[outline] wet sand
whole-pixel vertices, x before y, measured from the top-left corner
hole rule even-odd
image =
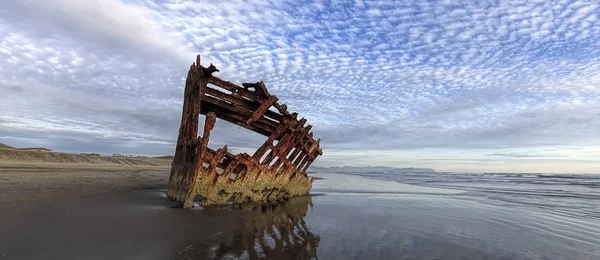
[[[0,188],[2,195],[0,202],[0,259],[186,259],[178,257],[191,249],[210,245],[219,236],[231,236],[231,225],[225,224],[239,222],[242,215],[224,211],[205,211],[170,208],[174,203],[164,197],[163,188],[168,178],[168,169],[138,168],[133,167],[85,169],[74,167],[51,168],[29,167],[1,167],[0,172]]]
[[[342,174],[318,174],[327,180],[315,184],[311,193],[324,196],[313,196],[313,207],[304,219],[309,225],[312,231],[320,237],[318,256],[323,259],[533,259],[596,260],[600,258],[600,225],[597,190],[592,194],[575,196],[572,192],[578,190],[578,186],[560,187],[569,201],[568,205],[559,201],[557,186],[549,187],[545,184],[529,184],[523,187],[509,181],[508,177],[501,177],[494,183],[480,175],[471,178],[484,180],[465,182],[465,175],[450,175],[437,182],[432,182],[431,177],[416,173],[409,178],[422,180],[423,186],[395,182],[393,174],[369,177]],[[465,188],[466,184],[482,188],[475,191]],[[552,190],[548,196],[543,196],[545,190]],[[586,187],[595,180],[585,181]],[[444,184],[433,188],[432,183]]]
[[[315,182],[311,196],[294,198],[287,203],[273,207],[255,205],[212,207],[189,209],[173,208],[176,204],[165,197],[164,190],[169,168],[137,167],[84,168],[80,167],[38,167],[0,167],[0,259],[304,259],[581,259],[585,260],[600,259],[598,225],[595,219],[567,219],[541,211],[495,205],[484,200],[474,200],[468,192],[450,189],[425,187],[360,177],[334,174],[318,174],[325,179]]]
[[[166,198],[164,190],[168,177],[169,169],[146,167],[82,167],[75,165],[55,165],[51,167],[3,165],[0,169],[0,188],[2,195],[0,202],[0,259],[228,259],[234,254],[236,258],[309,259],[318,242],[306,240],[309,232],[302,219],[311,203],[311,197],[296,198],[281,206],[252,205],[183,209],[176,203]],[[264,235],[270,233],[275,238],[279,237],[272,249],[266,244]],[[281,236],[297,237],[284,243]]]

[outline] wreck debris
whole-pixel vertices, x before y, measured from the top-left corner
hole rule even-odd
[[[182,115],[175,155],[172,165],[167,191],[167,195],[172,199],[182,202],[185,207],[191,207],[195,198],[201,197],[201,205],[249,202],[270,202],[284,200],[290,197],[309,194],[314,178],[307,177],[306,170],[321,153],[320,140],[314,140],[310,125],[305,126],[306,118],[297,119],[297,113],[289,113],[285,104],[279,104],[276,96],[270,94],[262,81],[254,83],[244,83],[240,86],[211,75],[219,70],[212,64],[207,68],[201,66],[199,54],[189,71],[186,82]],[[252,156],[244,153],[234,155],[228,151],[227,146],[214,150],[208,147],[211,131],[215,125],[216,117],[269,137]],[[202,136],[198,136],[199,113],[206,115]]]

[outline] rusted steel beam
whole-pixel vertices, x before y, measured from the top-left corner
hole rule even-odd
[[[198,158],[196,160],[196,164],[192,178],[189,185],[190,186],[190,190],[194,190],[197,182],[198,174],[200,173],[200,169],[202,166],[206,147],[207,148],[210,137],[210,133],[214,127],[216,120],[216,116],[213,112],[206,114],[203,135],[199,140],[199,144],[197,148],[198,152],[197,153]],[[187,197],[192,196],[192,194],[188,192]],[[186,198],[187,201],[194,198]]]
[[[264,102],[267,98],[258,94],[245,89],[238,86],[231,82],[227,81],[214,77],[208,79],[208,83],[213,84],[220,87],[230,91],[232,92],[232,95],[238,95],[242,97],[246,98],[250,100],[255,100],[260,102]]]
[[[303,173],[306,173],[306,171],[310,165],[311,165],[314,160],[315,159],[309,159],[300,169],[299,171]]]
[[[269,97],[271,96],[266,87],[263,81],[258,81],[260,82],[252,83],[242,83],[242,84],[245,89],[254,88],[256,93],[257,93],[265,97]]]
[[[240,126],[251,130],[264,135],[267,136],[271,135],[275,129],[273,126],[267,125],[261,125],[260,122],[255,123],[256,126],[252,125],[247,125],[244,121],[248,119],[245,116],[235,113],[231,111],[207,102],[204,102],[201,108],[201,113],[215,112],[218,116],[217,117],[221,119],[225,120]]]
[[[217,69],[212,64],[207,68],[200,65],[200,56],[189,70],[184,93],[184,102],[181,123],[167,191],[169,198],[183,202],[185,207],[191,207],[199,194],[204,200],[198,202],[203,205],[248,202],[260,202],[284,200],[289,197],[307,194],[312,186],[312,179],[306,175],[305,170],[322,152],[319,146],[320,140],[315,141],[311,131],[312,125],[305,126],[307,119],[297,119],[298,113],[289,113],[285,104],[279,104],[276,96],[270,94],[262,81],[255,83],[245,83],[239,86],[231,82],[220,79],[212,75]],[[214,150],[208,148],[210,133],[214,126],[216,117],[269,137],[252,156],[244,153],[235,155],[227,151],[227,146]],[[201,137],[197,136],[198,114],[206,114],[204,131]],[[275,107],[276,111],[271,111],[269,107]]]
[[[292,162],[293,165],[300,153],[302,153],[302,152],[303,149],[301,147],[297,146],[294,151],[288,159]]]
[[[263,81],[259,81],[261,82],[251,83],[242,83],[242,86],[246,89],[254,88],[255,89],[254,92],[265,97],[269,97],[271,96],[267,89],[266,88]]]
[[[312,130],[312,125],[307,125],[309,126],[305,127],[305,130],[307,133],[310,132],[311,128]]]
[[[248,100],[249,99],[242,98],[238,96],[232,95],[227,94],[220,91],[207,86],[206,89],[206,94],[213,96],[225,101],[232,103],[233,105],[242,107],[250,111],[255,111],[259,107],[260,103]],[[280,123],[283,117],[281,114],[268,110],[263,114],[267,117],[271,118]]]
[[[272,168],[274,169],[278,169],[280,168],[282,164],[287,164],[285,163],[289,164],[289,159],[288,161],[285,157],[281,157],[281,155],[278,159],[278,161],[274,164]]]
[[[205,96],[202,101],[209,103],[218,107],[224,108],[235,114],[239,115],[241,117],[249,117],[254,116],[252,112],[242,107],[236,106],[210,96]],[[276,128],[280,125],[279,124],[273,121],[262,118],[257,118],[256,122],[267,125],[272,128]],[[251,119],[251,118],[245,121],[248,125],[247,121]]]
[[[253,155],[253,158],[258,159],[262,157],[264,153],[268,148],[268,147],[272,146],[274,141],[281,138],[280,135],[281,137],[282,132],[286,129],[284,125],[280,125],[269,137],[257,150]]]
[[[308,155],[308,159],[306,160],[305,164],[298,168],[301,172],[306,173],[306,171],[308,168],[317,157],[322,154],[322,152],[320,148],[318,148]],[[320,141],[320,140],[316,142],[319,143]]]
[[[258,92],[268,97],[271,96],[268,91],[263,81],[260,81],[256,83],[256,88],[257,92]]]
[[[247,120],[245,123],[249,125],[256,121],[258,121],[272,105],[272,104],[278,100],[279,99],[275,96],[271,96],[253,113],[252,117]]]
[[[291,145],[294,147],[299,146],[302,148],[304,148],[306,143],[305,144],[305,140],[304,142],[306,135],[307,137],[307,132],[302,132],[302,131],[298,134],[296,134],[296,138]]]
[[[280,104],[276,102],[274,105],[275,108],[278,109],[278,110],[281,114],[285,116],[289,116],[290,115],[288,111],[287,110],[287,105],[283,104],[280,105]]]
[[[181,124],[179,130],[175,155],[173,161],[168,184],[169,196],[180,201],[184,200],[189,192],[191,178],[195,174],[195,170],[197,155],[197,143],[198,117],[200,108],[199,104],[201,100],[199,85],[204,78],[202,67],[200,64],[200,58],[198,55],[196,61],[191,66],[187,76],[185,85]]]
[[[216,97],[222,100],[229,102],[233,105],[246,108],[247,109],[251,111],[255,110],[256,107],[258,107],[259,103],[236,96],[230,94],[224,93],[220,91],[207,86],[206,89],[206,94],[212,96]]]
[[[320,143],[320,139],[318,139],[307,151],[308,153],[312,153],[318,148]]]
[[[302,155],[298,157],[298,159],[294,162],[294,166],[295,164],[296,168],[299,168],[301,164],[301,163],[305,162],[310,156],[310,154],[304,153]]]

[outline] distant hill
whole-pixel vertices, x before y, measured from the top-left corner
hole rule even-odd
[[[33,151],[46,152],[50,152],[51,150],[51,149],[39,147],[29,148],[18,148],[14,147],[1,143],[0,144],[0,149],[10,149],[26,151]]]
[[[39,164],[43,165],[48,163],[53,164],[57,163],[62,164],[93,165],[103,165],[107,166],[114,165],[129,165],[152,166],[161,166],[166,167],[170,166],[172,159],[167,158],[133,157],[124,157],[102,156],[98,154],[76,154],[56,152],[16,149],[0,149],[0,165],[7,164]]]
[[[310,167],[309,171],[314,172],[339,173],[357,173],[380,172],[392,172],[396,173],[401,172],[412,172],[435,173],[436,171],[432,169],[426,168],[399,168],[380,166],[373,166],[357,167],[345,166],[343,167]]]
[[[14,149],[14,147],[1,143],[0,144],[0,149]]]

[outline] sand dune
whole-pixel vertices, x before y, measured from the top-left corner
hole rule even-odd
[[[0,149],[14,149],[14,147],[1,143],[0,144]]]
[[[119,157],[103,156],[87,154],[75,154],[55,152],[21,151],[23,150],[9,149],[0,149],[0,166],[5,165],[34,165],[38,166],[49,165],[57,165],[92,166],[150,166],[169,167],[171,162],[171,158],[165,157]]]

